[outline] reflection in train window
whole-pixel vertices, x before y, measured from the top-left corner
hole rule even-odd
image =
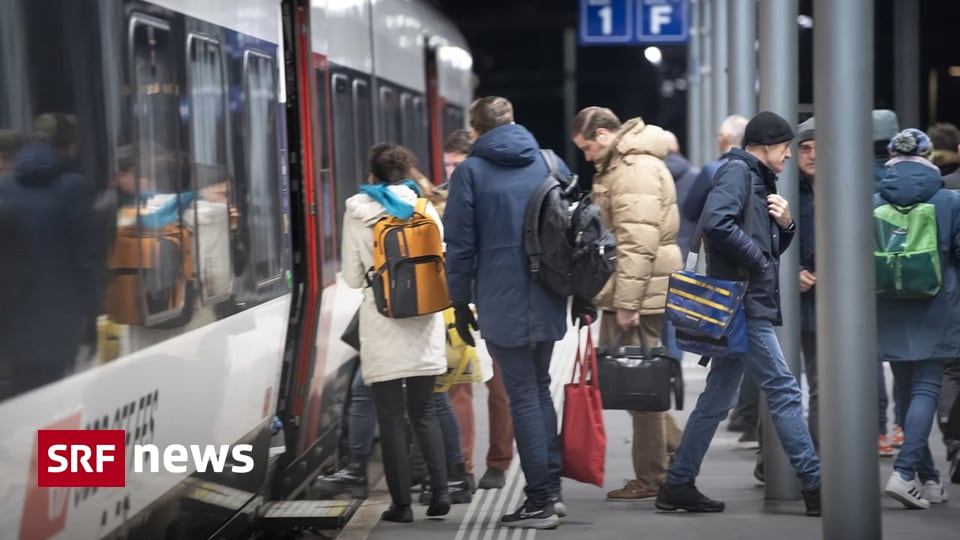
[[[272,58],[247,50],[244,70],[246,97],[245,124],[244,129],[246,149],[249,202],[247,219],[250,228],[256,277],[261,284],[280,277],[283,265],[279,171],[277,137],[276,94],[274,78],[274,62]]]
[[[465,122],[464,111],[462,107],[448,104],[445,108],[444,112],[443,127],[443,140],[457,129],[461,129],[465,127],[464,120]]]
[[[334,239],[337,228],[333,189],[329,147],[327,90],[326,69],[318,68],[315,73],[316,91],[316,116],[314,122],[316,127],[314,139],[317,147],[314,154],[320,157],[319,166],[315,168],[317,177],[316,184],[320,191],[317,196],[320,214],[317,220],[319,230],[318,237],[322,239],[322,252],[321,283],[329,283],[335,280],[338,256]]]
[[[380,136],[380,141],[398,144],[403,144],[402,113],[396,92],[391,87],[381,87],[380,92],[380,109],[381,113]]]
[[[337,204],[336,209],[337,223],[342,223],[345,206],[345,200],[357,192],[359,186],[362,181],[361,174],[357,168],[357,161],[354,156],[355,148],[353,114],[353,102],[351,89],[348,76],[338,73],[332,76],[333,104],[333,118],[334,172]],[[365,149],[359,153],[365,154]]]
[[[237,220],[230,217],[233,206],[227,160],[225,95],[219,43],[200,36],[190,36],[189,60],[190,136],[192,163],[192,176],[197,195],[194,205],[185,215],[185,220],[195,237],[199,283],[205,300],[228,295],[233,287],[232,255],[230,238],[232,230],[238,226]]]
[[[412,111],[411,115],[413,120],[413,134],[414,138],[411,148],[413,148],[418,160],[421,164],[421,169],[427,171],[431,170],[430,164],[429,147],[429,127],[424,99],[420,96],[414,96],[412,99]]]
[[[357,162],[357,171],[364,175],[368,172],[368,165],[366,161],[368,152],[373,143],[373,120],[372,116],[373,104],[370,96],[369,85],[365,80],[354,80],[353,85],[355,134],[356,138],[355,155]]]

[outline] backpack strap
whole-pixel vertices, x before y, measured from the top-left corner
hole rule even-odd
[[[560,186],[559,182],[551,175],[533,192],[526,208],[524,222],[524,244],[528,258],[530,274],[535,276],[539,273],[540,265],[540,258],[543,252],[540,237],[539,227],[541,208],[550,191]]]
[[[557,178],[562,178],[559,172],[558,159],[555,153],[549,149],[540,149],[540,154],[548,169],[550,175]]]
[[[426,212],[428,201],[426,198],[421,197],[416,200],[415,208],[414,212],[421,215],[426,216]]]

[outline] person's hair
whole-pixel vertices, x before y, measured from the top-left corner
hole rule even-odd
[[[472,137],[470,132],[465,129],[458,129],[451,133],[445,140],[442,147],[442,151],[445,153],[452,153],[469,154],[472,146]]]
[[[67,151],[76,141],[76,120],[74,116],[69,114],[53,113],[43,113],[36,117],[33,124],[33,137],[38,140],[46,142],[63,151]]]
[[[589,141],[595,140],[596,136],[596,131],[601,128],[605,129],[611,132],[616,132],[620,130],[622,125],[620,119],[608,108],[592,106],[581,110],[574,119],[572,124],[571,131],[574,138],[578,135]]]
[[[490,96],[475,100],[470,106],[469,111],[469,120],[470,126],[476,130],[479,134],[485,133],[497,127],[509,124],[514,122],[513,106],[510,101],[502,97]]]
[[[947,150],[952,152],[956,152],[960,143],[960,129],[951,123],[943,122],[938,122],[929,128],[927,132],[935,150]]]
[[[735,147],[741,147],[742,141],[746,126],[749,121],[746,117],[739,115],[730,115],[721,123],[720,132],[728,137],[729,143]]]
[[[381,143],[373,146],[370,150],[369,158],[370,172],[376,181],[381,182],[396,183],[408,178],[410,170],[417,165],[415,156],[411,151],[400,145],[388,143]]]

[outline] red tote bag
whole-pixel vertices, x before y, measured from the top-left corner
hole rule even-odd
[[[603,487],[605,462],[606,439],[603,418],[602,402],[597,380],[597,360],[588,319],[587,328],[586,346],[582,353],[578,336],[578,347],[576,361],[570,383],[564,386],[565,397],[561,438],[563,457],[563,476],[582,482]],[[574,381],[579,371],[579,382]]]

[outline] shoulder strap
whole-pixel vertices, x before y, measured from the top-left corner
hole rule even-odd
[[[426,212],[428,200],[422,197],[417,199],[415,206],[415,213],[422,214],[420,215],[426,216]]]
[[[551,175],[537,187],[531,196],[525,210],[524,227],[524,240],[525,250],[529,260],[529,269],[532,275],[539,273],[539,264],[542,253],[542,247],[539,236],[539,225],[542,206],[550,191],[560,186],[559,182]]]
[[[752,221],[751,216],[752,212],[750,211],[755,197],[752,177],[746,164],[738,159],[728,159],[725,163],[720,166],[714,175],[715,178],[726,166],[733,166],[732,163],[738,163],[742,166],[747,168],[748,178],[748,192],[744,207],[743,231],[750,237]],[[691,243],[684,269],[689,272],[695,272],[698,260],[702,240],[703,224],[705,213],[701,212]]]
[[[540,149],[540,154],[548,169],[549,174],[557,178],[561,178],[559,171],[558,159],[555,153],[549,149]]]

